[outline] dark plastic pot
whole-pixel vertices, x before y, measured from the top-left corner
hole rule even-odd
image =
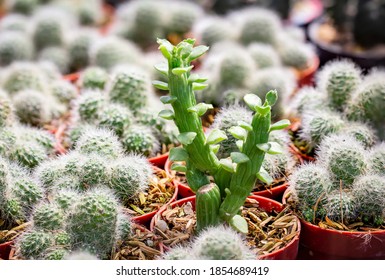
[[[301,225],[301,236],[300,241],[301,247],[300,254],[300,258],[307,259],[331,260],[342,259],[357,259],[361,260],[368,259],[385,259],[385,230],[381,230],[369,232],[349,231],[326,229],[321,228],[306,221],[300,219]],[[289,194],[289,189],[283,194],[283,204],[286,204],[286,200]]]
[[[165,207],[176,200],[178,193],[178,185],[173,182],[175,181],[171,182],[174,184],[175,190],[173,195],[168,202],[163,205],[160,209],[152,211],[152,212],[137,216],[132,217],[131,220],[134,222],[144,225],[148,225],[155,214],[164,207]],[[161,170],[160,168],[153,166],[154,172],[157,170]]]
[[[0,244],[0,259],[7,260],[9,259],[9,255],[12,248],[13,242],[14,241],[10,241]]]
[[[162,170],[165,166],[165,164],[168,158],[169,153],[166,153],[159,156],[153,157],[148,159],[150,163],[151,163],[157,167],[161,168]]]
[[[341,50],[338,46],[328,44],[320,41],[317,37],[318,30],[320,26],[325,20],[324,18],[320,18],[309,25],[308,32],[308,37],[312,44],[316,47],[320,60],[321,65],[323,65],[327,62],[334,59],[339,58],[344,58],[349,59],[364,69],[369,69],[374,67],[385,66],[385,58],[383,55],[371,54],[370,52],[360,53],[352,53]]]
[[[301,228],[300,222],[298,220],[298,234],[287,246],[269,254],[260,257],[257,259],[264,260],[292,260],[296,259],[298,252],[299,243],[299,239]],[[269,213],[273,211],[279,211],[283,210],[283,205],[278,202],[265,197],[257,196],[258,195],[249,196],[249,198],[257,200],[260,208]],[[176,201],[170,204],[171,207],[181,206],[186,203],[190,202],[195,210],[195,196],[191,196]],[[154,232],[155,222],[161,215],[166,209],[166,207],[162,207],[154,217],[151,221],[150,226],[150,230]]]

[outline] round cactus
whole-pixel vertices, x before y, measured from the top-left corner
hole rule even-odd
[[[343,134],[331,135],[324,138],[319,147],[318,156],[319,162],[328,169],[338,183],[342,182],[344,188],[350,188],[355,178],[365,173],[368,165],[367,160],[366,151],[361,143],[351,136]]]
[[[104,15],[103,10],[103,1],[99,0],[94,0],[92,1],[86,1],[88,2],[83,1],[79,4],[78,5],[78,11],[77,11],[80,23],[80,24],[84,25],[95,26],[102,23]]]
[[[16,31],[6,31],[1,33],[0,40],[0,66],[6,66],[10,64],[15,61],[29,60],[32,58],[34,49],[28,37],[24,34],[20,32]]]
[[[224,91],[223,92],[221,95],[221,101],[223,102],[219,102],[222,106],[227,107],[225,106],[240,105],[245,105],[243,99],[244,96],[248,93],[249,93],[249,90],[244,88],[234,88],[232,89],[228,89]]]
[[[385,175],[385,143],[381,141],[381,143],[373,147],[370,151],[368,156],[369,172],[381,175]]]
[[[70,253],[65,256],[64,257],[65,260],[98,260],[98,257],[93,254],[90,253],[86,251],[78,251]]]
[[[281,60],[277,52],[271,45],[259,43],[253,43],[249,45],[247,49],[254,61],[257,66],[258,70],[259,69],[274,67],[279,67],[281,64]]]
[[[13,112],[13,107],[11,101],[8,96],[4,91],[0,90],[0,126],[1,128],[7,126],[12,122]]]
[[[119,104],[109,104],[103,108],[103,109],[100,113],[98,122],[99,126],[107,128],[113,130],[118,136],[122,136],[123,132],[126,131],[132,122],[133,116],[130,110],[124,106]]]
[[[92,45],[97,38],[97,34],[92,30],[88,29],[82,29],[70,38],[68,44],[69,62],[70,68],[74,70],[78,70],[82,69],[86,67],[90,64],[90,60],[89,53]]]
[[[107,161],[106,163],[106,160],[99,156],[95,155],[91,155],[84,160],[84,162],[81,167],[81,177],[82,181],[85,185],[90,186],[97,184],[107,184],[109,181],[109,166]]]
[[[45,76],[41,69],[33,63],[25,62],[14,62],[8,67],[4,76],[3,83],[3,87],[11,96],[18,92],[25,89],[28,90],[34,90],[38,91],[45,92],[46,86]]]
[[[108,70],[112,69],[115,65],[126,63],[133,63],[137,61],[138,57],[140,57],[140,51],[131,43],[117,37],[110,36],[100,39],[91,46],[90,54],[91,58],[91,64],[104,68]]]
[[[57,230],[61,229],[64,225],[64,215],[61,209],[57,205],[50,203],[42,203],[37,205],[33,212],[33,224],[36,229],[44,231],[50,231]]]
[[[20,252],[21,257],[27,259],[41,259],[44,252],[46,250],[51,246],[53,242],[53,238],[52,234],[40,231],[35,230],[31,230],[22,235],[17,241],[16,245]]]
[[[122,66],[115,69],[113,74],[111,82],[108,86],[108,92],[110,100],[113,102],[121,104],[129,108],[132,112],[136,112],[145,106],[147,102],[147,97],[151,89],[150,84],[150,79],[148,75],[142,70],[136,67],[132,66]]]
[[[365,124],[357,122],[347,122],[345,128],[344,126],[341,130],[341,134],[342,133],[352,136],[358,141],[366,148],[370,148],[371,147],[377,142],[377,138],[376,133],[371,127]]]
[[[383,97],[385,93],[384,71],[377,70],[369,74],[355,92],[347,104],[346,112],[348,119],[365,122],[368,123],[377,130],[378,135],[382,140],[385,139],[385,126],[383,121],[385,117],[385,112],[383,109],[385,105],[385,102]]]
[[[10,1],[11,5],[11,11],[17,13],[28,15],[32,13],[37,7],[39,3],[39,0],[12,0],[14,1]]]
[[[341,116],[337,113],[327,110],[318,110],[314,111],[305,111],[302,116],[302,127],[300,133],[300,137],[303,139],[313,147],[317,146],[321,141],[325,137],[332,134],[339,132],[343,127],[345,123]]]
[[[196,259],[207,260],[240,260],[249,259],[253,254],[250,249],[246,246],[245,242],[240,235],[230,228],[222,226],[207,228],[205,231],[201,232],[192,245],[192,253]]]
[[[303,70],[307,68],[311,65],[312,61],[316,54],[310,45],[299,42],[292,40],[287,40],[287,36],[284,36],[283,42],[279,44],[278,50],[282,63],[287,66],[292,67],[299,70]]]
[[[110,131],[105,129],[101,129],[91,129],[87,130],[82,134],[77,142],[76,146],[76,150],[82,154],[89,155],[94,154],[99,155],[105,157],[109,159],[115,159],[119,157],[123,152],[121,144],[118,138]]]
[[[150,179],[153,174],[151,164],[144,157],[137,155],[130,155],[125,157],[121,158],[117,161],[111,166],[111,174],[110,187],[114,190],[118,197],[124,201],[130,198],[134,195],[140,192],[145,190],[149,187]]]
[[[223,109],[217,114],[215,118],[213,123],[210,128],[213,129],[219,129],[225,131],[227,138],[226,140],[222,141],[217,155],[220,159],[229,157],[231,153],[239,150],[236,143],[237,139],[230,134],[229,130],[230,128],[238,125],[238,122],[242,121],[247,123],[251,123],[252,115],[251,111],[242,106],[237,105],[233,105]]]
[[[191,248],[189,247],[175,246],[168,251],[162,255],[162,259],[165,260],[192,260],[193,258],[193,256],[191,254]]]
[[[127,152],[131,152],[141,154],[148,157],[154,156],[159,150],[160,144],[156,136],[151,128],[146,126],[138,125],[133,125],[125,131],[122,137],[122,142],[123,146]]]
[[[37,61],[36,63],[46,78],[47,79],[50,81],[60,80],[62,77],[62,73],[61,75],[60,71],[56,65],[51,61],[43,60],[45,61]]]
[[[101,258],[106,258],[113,248],[115,241],[115,235],[117,219],[117,216],[120,210],[120,206],[114,195],[107,189],[96,188],[82,195],[74,206],[71,212],[71,215],[67,222],[66,231],[69,233],[74,250],[86,250],[96,255]]]
[[[83,183],[81,179],[76,175],[64,175],[66,176],[62,176],[55,181],[52,185],[51,189],[54,190],[66,190],[73,189],[84,190],[85,188]]]
[[[364,222],[369,223],[376,225],[380,225],[384,222],[383,211],[385,204],[385,179],[383,176],[375,175],[365,175],[357,178],[354,182],[352,188],[352,194],[357,207],[357,211],[361,217]]]
[[[50,117],[50,108],[46,101],[46,97],[43,93],[33,90],[23,90],[16,94],[13,99],[15,113],[19,119],[22,123],[29,124],[35,126],[40,126],[44,124],[49,121]]]
[[[12,148],[9,155],[10,159],[14,160],[27,167],[34,168],[48,158],[45,148],[39,144],[31,142],[23,141],[17,141]]]
[[[333,188],[333,184],[328,171],[323,167],[319,165],[312,163],[302,165],[293,171],[293,172],[289,179],[291,193],[293,194],[293,198],[294,200],[301,210],[315,207],[318,201],[320,206],[326,194],[330,192]]]
[[[272,11],[266,10],[259,8],[254,8],[252,9],[245,9],[244,11],[236,12],[233,14],[235,20],[240,22],[240,40],[243,44],[247,45],[253,42],[257,42],[269,44],[273,44],[275,41],[275,37],[281,28],[280,24],[280,20],[278,16]]]
[[[106,87],[105,86],[109,79],[109,76],[106,70],[102,68],[98,67],[89,67],[85,69],[81,75],[80,80],[80,85],[82,89],[97,89],[102,90]]]
[[[25,177],[13,178],[13,182],[10,186],[10,191],[12,192],[12,196],[19,200],[21,204],[25,209],[29,209],[43,198],[45,192],[43,188],[36,181],[26,176],[30,176],[27,172]]]
[[[100,112],[107,102],[105,95],[101,91],[97,90],[87,90],[82,92],[77,101],[76,100],[76,105],[77,111],[81,120],[87,122],[92,122],[98,119]]]
[[[0,24],[0,30],[3,31],[14,31],[27,32],[28,20],[27,16],[20,14],[12,13],[10,13],[3,16],[1,21]]]
[[[14,132],[10,129],[6,127],[0,129],[0,155],[7,157],[9,156],[9,152],[12,148],[16,141],[16,136]]]
[[[351,193],[343,192],[337,190],[330,193],[327,197],[327,201],[325,204],[326,216],[333,221],[338,222],[346,224],[357,221],[357,206]]]
[[[354,63],[347,61],[343,60],[341,61],[332,61],[322,68],[322,70],[318,73],[316,82],[317,86],[321,91],[326,92],[329,98],[331,107],[342,112],[348,101],[361,82],[361,72]]]
[[[42,50],[39,54],[38,59],[41,61],[50,61],[55,64],[62,74],[65,74],[69,72],[69,64],[70,62],[69,55],[66,49],[62,47],[52,46],[51,47],[47,47]]]
[[[131,216],[128,214],[122,211],[118,214],[117,221],[116,236],[116,240],[121,241],[125,240],[126,238],[130,236],[132,231],[132,227]]]
[[[288,113],[295,116],[299,116],[307,111],[309,112],[313,111],[320,110],[325,107],[328,101],[327,96],[325,93],[313,87],[305,86],[300,89],[295,95],[291,101],[289,105]]]
[[[170,34],[174,33],[179,34],[184,34],[190,31],[195,22],[199,19],[203,12],[201,8],[195,3],[188,2],[182,3],[175,1],[169,6],[168,11],[169,13],[165,21],[165,30],[166,34]]]
[[[70,105],[71,101],[75,99],[77,95],[77,90],[75,86],[71,83],[65,80],[55,80],[51,85],[51,91],[54,97],[64,104]]]
[[[53,200],[63,212],[67,212],[67,211],[71,210],[72,206],[75,205],[80,196],[79,192],[75,190],[71,189],[59,189],[53,193]]]
[[[63,162],[57,159],[53,159],[55,160],[50,160],[42,162],[39,166],[35,169],[34,174],[39,181],[45,188],[49,188],[53,186],[54,182],[58,180],[62,175],[64,171],[64,166]]]
[[[44,260],[61,260],[69,253],[68,250],[60,248],[50,248],[50,249],[44,252]]]
[[[235,39],[236,35],[236,31],[234,27],[230,22],[225,19],[218,16],[211,16],[203,18],[195,23],[193,27],[193,32],[199,39],[200,43],[210,46],[214,45],[214,44],[222,41],[226,41],[230,40]]]
[[[66,142],[71,148],[75,146],[76,143],[80,137],[83,133],[83,131],[94,129],[96,129],[96,127],[90,124],[81,122],[76,122],[72,124],[71,125],[66,133],[66,138],[65,140]]]

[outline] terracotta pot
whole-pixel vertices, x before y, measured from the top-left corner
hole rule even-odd
[[[174,194],[173,195],[168,202],[163,205],[160,209],[152,211],[152,212],[144,214],[139,216],[135,216],[131,218],[131,220],[137,223],[144,225],[148,225],[153,217],[159,210],[168,205],[176,200],[178,193],[178,185],[173,182],[175,181],[172,181],[172,185],[173,183],[175,188],[174,190]],[[153,166],[154,172],[154,173],[157,171],[161,171],[161,169],[157,167]]]
[[[12,248],[13,242],[14,241],[7,241],[9,242],[1,243],[0,246],[0,259],[7,260],[9,259],[9,255]]]
[[[382,55],[370,53],[369,51],[365,52],[358,53],[348,52],[343,50],[337,45],[332,45],[321,41],[318,37],[318,31],[321,25],[325,20],[324,18],[320,18],[309,25],[308,32],[308,36],[310,41],[316,48],[320,59],[321,65],[325,64],[328,61],[339,58],[344,58],[349,59],[364,69],[368,69],[385,65],[385,57]]]
[[[283,248],[271,253],[259,257],[258,259],[263,260],[292,260],[296,259],[298,253],[300,230],[301,232],[301,225],[298,219],[298,233],[289,244]],[[283,210],[283,205],[280,203],[271,199],[264,197],[255,195],[251,195],[249,198],[257,200],[260,208],[267,212],[278,211]],[[181,206],[189,201],[192,205],[195,210],[195,196],[191,196],[176,201],[170,204],[170,207]],[[154,217],[151,221],[150,226],[150,230],[154,232],[155,222],[161,215],[166,209],[166,207],[162,207]]]
[[[150,163],[151,163],[157,167],[161,168],[162,170],[165,166],[165,164],[168,158],[169,153],[168,152],[159,156],[153,157],[148,159]]]
[[[355,231],[347,231],[328,229],[324,229],[316,225],[310,223],[302,219],[300,219],[302,231],[300,241],[301,247],[300,254],[300,258],[307,259],[345,259],[385,259],[385,230],[381,230],[369,232]],[[283,196],[283,204],[285,204],[290,193],[288,189]]]

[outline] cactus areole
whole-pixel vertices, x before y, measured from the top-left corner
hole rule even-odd
[[[174,121],[179,130],[178,140],[183,146],[174,148],[170,152],[170,160],[175,162],[171,169],[185,172],[188,183],[191,188],[197,195],[197,228],[201,230],[221,222],[226,222],[240,232],[247,233],[248,229],[246,220],[239,215],[240,209],[258,179],[270,184],[272,179],[262,167],[265,153],[276,154],[282,152],[277,142],[268,142],[270,131],[282,129],[289,125],[289,121],[283,120],[271,126],[271,108],[277,100],[277,91],[267,92],[264,104],[258,96],[248,93],[244,98],[245,102],[254,113],[251,123],[241,122],[229,130],[237,140],[239,152],[233,152],[229,158],[219,160],[216,154],[220,146],[220,142],[227,139],[226,133],[218,129],[213,129],[209,135],[205,135],[200,117],[213,105],[204,103],[197,104],[193,90],[201,90],[208,86],[205,82],[207,79],[200,77],[196,74],[191,73],[192,67],[191,62],[201,56],[209,49],[205,46],[194,46],[195,39],[187,39],[174,46],[168,40],[158,39],[159,49],[168,62],[168,66],[164,64],[154,66],[158,71],[168,77],[168,83],[154,81],[154,86],[162,90],[168,90],[170,94],[160,98],[163,103],[171,105],[173,110],[164,110],[159,113],[160,117]],[[215,184],[210,184],[210,177],[214,180]],[[181,165],[177,162],[186,162]]]

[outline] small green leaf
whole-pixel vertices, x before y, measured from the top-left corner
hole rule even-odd
[[[232,152],[230,156],[233,162],[238,163],[236,164],[243,163],[244,163],[250,160],[248,156],[242,153],[238,152]]]
[[[202,116],[206,113],[208,109],[212,109],[213,107],[213,105],[212,104],[200,103],[196,105],[187,109],[189,113],[190,112],[195,112],[199,115],[197,116]]]
[[[265,116],[270,112],[271,108],[270,106],[256,106],[256,112],[257,112],[263,116]]]
[[[207,78],[200,77],[199,75],[194,73],[193,75],[192,73],[188,79],[189,82],[191,83],[195,82],[199,83],[203,83],[203,82],[207,81]]]
[[[171,167],[171,171],[172,170],[180,172],[186,172],[187,170],[186,166],[181,164],[175,163],[173,163]]]
[[[212,145],[213,144],[217,144],[221,142],[222,141],[227,139],[227,137],[224,131],[217,129],[212,129],[210,133],[206,140],[206,144]]]
[[[157,63],[159,64],[155,64],[154,67],[157,71],[166,76],[168,76],[168,67],[167,63]]]
[[[161,90],[169,90],[168,83],[167,83],[160,81],[156,81],[158,80],[152,82],[152,84],[157,88]]]
[[[193,64],[192,66],[186,67],[180,67],[172,69],[172,73],[175,75],[178,75],[179,76],[188,72],[191,71],[192,67],[193,69]]]
[[[184,145],[188,145],[192,143],[195,138],[197,134],[194,132],[185,132],[187,133],[182,133],[177,136],[178,141],[182,144]]]
[[[196,40],[197,39],[191,38],[186,38],[188,39],[184,39],[184,43],[185,42],[191,45],[192,46],[195,44]]]
[[[234,218],[233,216],[229,222],[229,225],[237,231],[242,233],[247,234],[248,232],[248,224],[246,220],[241,216],[239,215],[235,215]]]
[[[231,173],[234,173],[235,171],[235,164],[229,159],[221,159],[220,161],[220,165],[227,171]]]
[[[174,161],[186,161],[188,158],[188,154],[186,150],[184,148],[180,147],[175,147],[170,150],[169,156],[169,160]]]
[[[258,179],[268,185],[271,185],[273,183],[273,179],[264,168],[261,167],[259,172],[256,175]]]
[[[283,153],[283,149],[281,145],[279,143],[275,142],[269,142],[270,148],[267,152],[269,154],[275,155],[277,154],[281,154]]]
[[[244,99],[245,102],[251,110],[256,111],[256,107],[262,105],[262,101],[261,100],[257,95],[253,94],[246,94],[243,99]]]
[[[165,109],[167,110],[164,110],[160,111],[158,115],[160,116],[158,117],[160,117],[167,120],[173,120],[174,118],[174,112],[171,110]]]
[[[174,103],[177,99],[178,98],[174,96],[170,96],[166,95],[167,96],[162,96],[160,97],[160,101],[164,104],[170,104]]]
[[[277,122],[272,125],[271,126],[269,131],[272,132],[270,131],[280,130],[285,128],[289,126],[292,123],[289,120],[285,119],[283,120],[281,120]]]
[[[164,39],[159,39],[158,37],[157,42],[160,45],[159,48],[164,57],[168,60],[171,58],[171,55],[173,51],[174,47],[169,41]]]
[[[215,154],[217,154],[220,148],[220,145],[210,145],[210,147],[211,151]]]
[[[243,148],[243,146],[244,142],[241,140],[237,140],[236,143],[236,145],[241,152],[242,152]]]
[[[192,84],[193,90],[203,90],[208,87],[208,84],[199,83],[193,82]]]
[[[192,61],[198,58],[208,51],[209,47],[208,46],[200,45],[202,46],[198,46],[194,48],[193,49],[189,57],[189,60]]]
[[[258,144],[256,145],[258,149],[266,153],[268,152],[271,146],[269,143],[261,143],[263,144]]]
[[[231,127],[228,131],[229,132],[233,135],[232,136],[239,140],[245,140],[247,136],[247,131],[244,129],[238,126],[233,126],[235,127]]]
[[[276,102],[278,98],[278,94],[276,90],[271,90],[266,94],[265,101],[267,101],[268,105],[273,106]]]
[[[252,127],[250,124],[243,121],[238,121],[238,125],[244,129],[248,131],[252,131],[253,128]]]

